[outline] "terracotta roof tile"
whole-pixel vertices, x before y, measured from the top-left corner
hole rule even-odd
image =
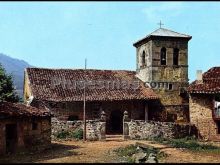
[[[45,109],[39,109],[31,106],[27,106],[23,104],[19,103],[2,102],[0,104],[0,117],[44,117],[51,116],[51,115],[49,111]]]
[[[86,70],[80,69],[56,69],[34,68],[26,68],[27,72],[30,83],[30,85],[34,98],[42,100],[59,102],[60,101],[83,101],[83,89],[73,87],[75,82],[84,81],[82,80],[93,81],[111,82],[109,88],[101,88],[103,89],[98,88],[97,89],[98,85],[94,86],[97,88],[86,88],[86,100],[91,101],[96,101],[119,100],[140,100],[157,99],[158,97],[153,91],[152,89],[145,87],[143,83],[139,79],[134,76],[136,72],[132,71],[114,70],[94,70],[90,69]],[[130,85],[128,89],[123,89],[116,86],[113,89],[111,84],[119,82],[121,86],[123,81]],[[61,80],[59,84],[53,85],[53,79]],[[137,82],[141,85],[136,89],[133,88]],[[69,87],[64,85],[65,79],[67,84],[71,84]]]
[[[220,93],[220,67],[214,67],[210,69],[202,75],[202,79],[203,81],[201,83],[196,80],[192,82],[188,88],[188,92],[191,93]]]

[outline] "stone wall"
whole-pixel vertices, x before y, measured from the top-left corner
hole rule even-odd
[[[200,94],[192,94],[191,93],[189,103],[190,101],[190,122],[196,126],[199,132],[199,137],[204,140],[213,140],[220,141],[220,134],[218,134],[216,121],[213,118],[212,112],[214,104],[213,103],[214,95]]]
[[[23,150],[27,150],[39,148],[37,149],[43,149],[49,145],[51,144],[51,124],[50,117],[47,118],[40,118],[34,119],[28,118],[30,119],[25,118],[1,119],[0,126],[0,154],[5,154],[6,152],[6,125],[9,124],[14,124],[16,127],[16,134],[17,138],[15,138],[15,141],[14,152],[17,152]],[[36,124],[36,129],[34,129],[34,131],[32,126],[33,122]]]
[[[56,118],[52,118],[52,139],[56,139],[56,135],[61,132],[64,131],[73,132],[79,129],[83,129],[84,128],[84,124],[82,120],[72,121],[61,121]],[[102,120],[86,120],[86,134],[87,140],[104,140],[105,138],[105,128],[106,122]]]
[[[150,121],[136,120],[132,120],[130,121],[125,121],[124,124],[124,134],[127,135],[126,138],[135,139],[148,139],[161,137],[170,139],[171,138],[182,138],[188,136],[196,135],[196,130],[194,126],[193,125],[185,124],[180,124],[169,122],[162,122]]]

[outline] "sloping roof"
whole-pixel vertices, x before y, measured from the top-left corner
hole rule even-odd
[[[100,101],[123,100],[140,100],[157,99],[158,97],[153,91],[152,89],[145,87],[143,83],[139,79],[134,76],[136,72],[132,71],[114,70],[94,70],[90,69],[86,70],[80,69],[56,69],[34,68],[28,68],[26,69],[30,83],[31,90],[34,98],[37,99],[42,100],[59,102],[64,101],[83,101],[83,88],[79,86],[74,86],[75,82],[85,81],[92,81],[96,83],[97,81],[104,82],[104,88],[96,84],[91,88],[93,86],[87,86],[86,91],[86,100],[91,101]],[[130,85],[127,89],[121,86],[123,81]],[[61,82],[53,85],[55,79]],[[114,87],[113,83],[119,83],[119,88],[115,85]],[[138,89],[133,88],[139,83]],[[64,85],[66,81],[66,86]],[[110,84],[108,88],[108,83]]]
[[[31,106],[27,106],[23,104],[19,103],[2,102],[0,104],[0,117],[44,117],[51,116],[51,115],[49,111],[45,109],[39,109]]]
[[[192,36],[184,34],[179,33],[174,31],[163,28],[160,28],[156,30],[145,37],[139,40],[133,44],[135,46],[142,41],[147,39],[153,36],[168,37],[182,38],[191,39],[192,37]]]
[[[207,72],[203,73],[202,78],[202,82],[199,82],[196,80],[190,84],[190,86],[188,88],[188,92],[191,93],[220,93],[220,67],[214,67],[210,69]]]

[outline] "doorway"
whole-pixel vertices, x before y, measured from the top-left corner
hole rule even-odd
[[[6,153],[14,153],[16,149],[17,141],[17,125],[15,124],[6,124],[6,129],[5,131],[6,135],[5,133],[6,141]]]
[[[110,115],[109,122],[108,120],[107,127],[107,134],[113,134],[111,135],[122,134],[123,132],[123,112],[122,112],[119,110],[113,110]]]

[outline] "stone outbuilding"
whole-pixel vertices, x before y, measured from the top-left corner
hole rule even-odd
[[[48,110],[40,109],[22,104],[18,103],[1,102],[0,105],[0,154],[10,153],[14,153],[19,151],[23,151],[37,147],[41,149],[51,144],[51,115]]]
[[[220,67],[213,67],[206,72],[202,74],[202,72],[201,71],[197,71],[197,80],[191,83],[188,89],[188,91],[190,95],[189,101],[190,109],[190,122],[196,126],[198,130],[199,134],[198,134],[201,139],[207,140],[220,141]]]

